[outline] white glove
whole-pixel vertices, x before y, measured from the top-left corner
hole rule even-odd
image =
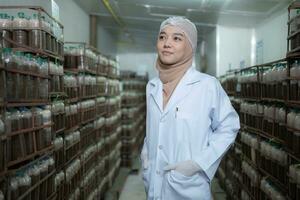
[[[166,171],[174,170],[184,175],[185,176],[192,176],[198,172],[202,170],[200,166],[195,162],[191,160],[186,160],[188,161],[184,161],[174,164],[168,165],[163,169]]]

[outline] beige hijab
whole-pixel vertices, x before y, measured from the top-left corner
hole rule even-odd
[[[185,54],[185,59],[179,62],[172,65],[167,65],[162,63],[160,59],[158,57],[156,67],[159,73],[159,77],[163,84],[163,107],[164,109],[169,100],[173,92],[181,79],[184,75],[187,70],[191,67],[193,60],[193,56],[192,49],[188,47],[189,51]]]
[[[179,82],[186,72],[191,66],[193,61],[193,58],[197,43],[197,30],[194,24],[185,18],[179,17],[171,17],[161,23],[160,32],[168,25],[176,26],[183,31],[189,42],[186,49],[185,54],[182,60],[176,63],[171,65],[163,64],[159,58],[159,56],[156,63],[156,67],[159,73],[159,77],[163,84],[163,108],[165,108],[175,89]]]

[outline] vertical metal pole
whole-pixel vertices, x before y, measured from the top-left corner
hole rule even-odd
[[[96,48],[97,48],[97,16],[94,15],[90,15],[90,45]]]

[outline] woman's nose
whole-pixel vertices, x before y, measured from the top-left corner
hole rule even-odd
[[[164,48],[170,47],[171,46],[171,42],[170,38],[167,38],[164,42]]]

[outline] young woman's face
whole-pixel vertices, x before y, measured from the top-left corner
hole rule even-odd
[[[184,59],[187,52],[190,52],[190,48],[188,39],[186,37],[182,31],[176,27],[174,26],[166,26],[160,33],[158,37],[157,43],[157,47],[158,55],[162,63],[165,64],[171,65],[179,62]]]

